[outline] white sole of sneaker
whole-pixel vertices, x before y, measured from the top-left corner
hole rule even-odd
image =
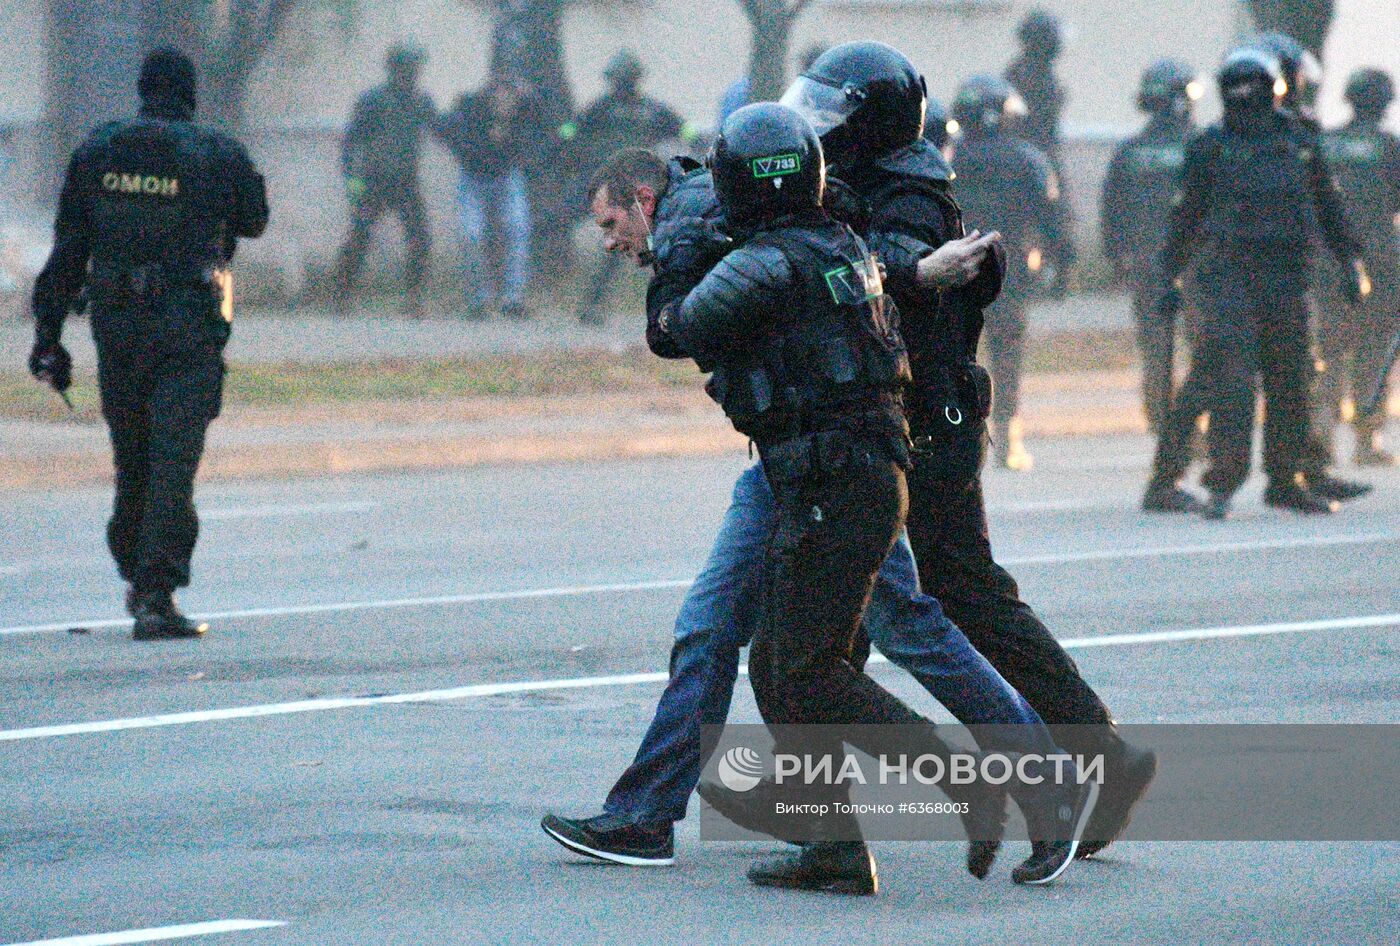
[[[566,837],[546,826],[541,825],[547,835],[569,850],[601,860],[622,865],[646,867],[655,866],[671,866],[674,862],[674,857],[650,858],[619,854],[592,848]]]
[[[1051,883],[1064,873],[1074,862],[1076,854],[1089,820],[1097,803],[1100,791],[1100,785],[1096,780],[1089,783],[1089,796],[1074,827],[1068,855],[1060,866],[1051,874],[1041,879],[1026,881],[1024,886],[1043,886]]]

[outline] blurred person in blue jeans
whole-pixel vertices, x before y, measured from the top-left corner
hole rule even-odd
[[[441,135],[459,163],[458,210],[464,240],[467,318],[475,320],[487,318],[493,305],[507,318],[522,320],[530,317],[524,301],[531,273],[531,216],[527,186],[526,163],[535,143],[530,110],[535,107],[534,92],[525,81],[506,75],[493,75],[478,92],[463,95],[442,121]],[[494,232],[502,242],[499,290],[487,254],[488,234]]]

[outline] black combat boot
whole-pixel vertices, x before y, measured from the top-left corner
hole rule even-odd
[[[139,592],[135,595],[133,639],[140,641],[198,638],[208,631],[207,623],[191,621],[180,612],[172,594],[168,592]]]
[[[1231,495],[1223,493],[1211,493],[1208,497],[1201,512],[1202,518],[1212,521],[1223,521],[1229,518],[1231,507]]]
[[[952,802],[965,804],[968,810],[960,816],[969,841],[966,862],[967,869],[975,878],[984,879],[990,871],[1003,839],[1008,813],[1009,788],[1005,785],[994,785],[979,780],[968,785],[943,784],[943,789]]]
[[[1142,509],[1147,512],[1193,514],[1203,512],[1205,505],[1199,498],[1190,492],[1174,485],[1153,483],[1149,485],[1142,501]]]
[[[1117,738],[1116,744],[1104,753],[1104,778],[1099,797],[1076,855],[1080,858],[1092,857],[1121,836],[1129,824],[1134,808],[1144,796],[1157,771],[1157,754],[1151,750],[1139,749]]]
[[[1340,508],[1339,502],[1321,497],[1300,484],[1291,482],[1271,483],[1267,488],[1264,495],[1264,504],[1276,508],[1285,509],[1305,515],[1326,515],[1334,513]]]
[[[796,853],[757,862],[748,869],[748,879],[756,885],[856,895],[874,895],[878,889],[877,869],[873,857],[864,841],[844,841],[820,840],[807,843]]]
[[[1316,475],[1308,476],[1306,480],[1306,489],[1319,499],[1343,502],[1362,497],[1371,492],[1373,488],[1371,484],[1343,479],[1324,472]]]

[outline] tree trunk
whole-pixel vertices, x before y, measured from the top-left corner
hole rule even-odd
[[[1320,58],[1335,11],[1335,0],[1248,0],[1248,7],[1255,22],[1261,30],[1281,32],[1291,37]]]
[[[50,0],[48,7],[48,53],[46,75],[46,125],[48,133],[44,156],[46,190],[55,185],[71,151],[93,128],[105,122],[129,115],[136,111],[136,81],[145,47],[143,31],[143,0]]]
[[[760,0],[752,6],[750,18],[752,29],[752,40],[749,72],[750,80],[750,102],[774,101],[782,95],[787,83],[787,67],[792,26],[795,20],[786,7],[785,0]]]

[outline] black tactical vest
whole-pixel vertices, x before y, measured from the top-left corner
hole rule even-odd
[[[1154,257],[1159,251],[1167,233],[1172,203],[1180,181],[1185,159],[1184,138],[1163,136],[1144,138],[1125,144],[1122,156],[1122,185],[1126,192],[1122,196],[1127,219],[1123,221],[1123,230],[1127,246],[1123,248],[1125,254],[1138,258]]]
[[[1206,231],[1226,247],[1247,251],[1254,247],[1305,249],[1318,233],[1317,211],[1309,180],[1310,147],[1281,127],[1278,133],[1264,137],[1245,137],[1225,131],[1216,143],[1211,166],[1212,193]]]
[[[774,319],[775,329],[752,351],[717,368],[711,382],[711,392],[738,430],[763,443],[829,428],[849,416],[897,404],[902,389],[911,379],[907,352],[898,331],[897,309],[884,292],[876,261],[863,242],[845,227],[830,224],[816,227],[794,227],[760,233],[747,246],[771,246],[785,256],[796,280],[783,311]]]
[[[99,142],[88,165],[86,186],[91,197],[91,241],[94,290],[100,293],[108,282],[118,282],[139,270],[159,264],[161,278],[173,283],[203,283],[225,260],[230,199],[228,183],[220,179],[214,137],[191,123],[144,117],[135,121],[113,125]]]
[[[1330,169],[1343,190],[1348,221],[1353,224],[1368,245],[1384,247],[1389,250],[1395,243],[1394,223],[1390,211],[1394,199],[1385,176],[1385,139],[1379,130],[1348,127],[1329,132],[1322,141]]]

